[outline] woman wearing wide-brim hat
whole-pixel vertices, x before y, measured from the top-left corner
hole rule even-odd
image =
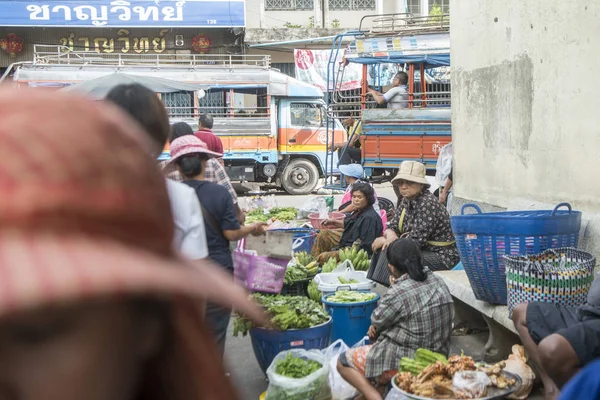
[[[459,257],[450,223],[450,217],[446,209],[429,191],[430,184],[426,178],[426,168],[422,163],[414,161],[405,161],[400,164],[399,170],[392,182],[402,197],[394,218],[388,225],[383,237],[376,240],[373,244],[373,250],[378,252],[400,237],[411,238],[421,249],[425,264],[430,270],[446,270],[455,266],[459,261]],[[377,270],[384,270],[388,263],[380,257],[379,266],[371,266]]]
[[[245,291],[233,285],[225,274],[209,263],[196,261],[193,265],[179,258],[172,248],[174,230],[165,183],[150,154],[151,145],[140,128],[117,109],[105,104],[55,92],[0,90],[0,156],[3,161],[0,170],[0,331],[0,398],[60,400],[168,400],[233,399],[238,398],[226,377],[212,337],[200,315],[198,300],[205,299],[225,305],[230,305],[262,321],[262,313],[247,297]]]

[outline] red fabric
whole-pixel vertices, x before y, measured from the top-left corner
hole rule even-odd
[[[207,129],[202,129],[196,132],[195,131],[195,136],[204,142],[207,146],[209,150],[218,153],[223,154],[223,145],[221,140],[219,137],[212,133],[212,131]]]

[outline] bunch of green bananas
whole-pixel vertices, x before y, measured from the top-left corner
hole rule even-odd
[[[298,252],[294,254],[297,264],[304,265],[302,266],[307,266],[314,261],[316,259],[306,252],[302,251],[304,252]]]
[[[318,303],[321,303],[322,295],[322,294],[318,289],[318,284],[313,280],[309,283],[308,288],[308,297],[312,300]]]
[[[330,273],[335,269],[337,268],[337,259],[334,257],[332,257],[323,265],[322,270],[323,273]]]
[[[369,269],[370,265],[370,261],[368,255],[366,251],[356,246],[344,248],[339,250],[339,257],[341,262],[348,260],[350,260],[355,270],[360,271],[365,271]]]

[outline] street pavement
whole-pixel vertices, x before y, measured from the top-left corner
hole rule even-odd
[[[268,381],[258,365],[252,347],[250,337],[232,337],[232,324],[230,324],[227,339],[225,354],[225,362],[233,384],[237,389],[241,400],[255,400],[259,399],[260,394],[266,391],[268,385]],[[471,356],[476,360],[482,360],[485,353],[484,347],[488,336],[487,331],[451,337],[451,354],[465,354]],[[281,192],[275,192],[275,198],[278,206],[300,208],[311,196],[291,196]],[[378,197],[385,197],[395,203],[397,199],[390,183],[375,186]],[[536,391],[529,398],[535,400],[540,400],[544,397],[540,391]],[[339,207],[342,195],[335,195],[335,207]],[[241,196],[241,206],[244,207],[244,197]],[[379,286],[377,291],[383,293],[384,289]]]

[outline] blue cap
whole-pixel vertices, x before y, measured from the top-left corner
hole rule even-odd
[[[364,177],[364,171],[361,165],[356,163],[351,164],[341,165],[340,164],[339,169],[340,171],[343,175],[356,178],[359,179]]]

